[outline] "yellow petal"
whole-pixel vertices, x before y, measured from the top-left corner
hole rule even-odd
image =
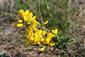
[[[34,15],[32,19],[36,19],[36,15],[35,17]]]
[[[36,43],[40,45],[41,44],[39,41]]]
[[[25,12],[23,11],[25,10],[21,9],[17,12],[21,13],[19,12]]]
[[[52,30],[52,34],[53,32],[56,36],[58,33],[58,29],[54,29],[56,30]]]
[[[42,30],[38,30],[37,32],[39,36],[40,35],[42,34]]]
[[[56,45],[54,44],[56,43],[50,43],[47,45],[52,46]]]
[[[33,17],[33,13],[31,12],[30,11],[29,17]]]
[[[17,27],[22,27],[24,25],[20,23],[21,24],[17,24]]]
[[[46,38],[46,44],[49,44],[52,38]]]
[[[43,23],[44,25],[48,24],[48,20],[47,20]]]
[[[29,21],[28,16],[27,18],[26,14],[25,14],[22,16],[24,21]]]
[[[39,48],[39,51],[43,52],[44,50],[45,52],[46,46],[41,47],[43,48]]]
[[[49,44],[53,37],[53,34],[52,33],[48,33],[47,36],[46,40],[46,44]]]
[[[17,21],[21,23],[24,22],[20,19]]]
[[[29,10],[25,10],[25,14],[28,14],[29,16]]]
[[[19,15],[23,16],[24,10],[21,9],[18,11]]]
[[[27,23],[29,26],[31,22],[27,22]]]
[[[47,31],[43,30],[42,33],[43,36],[46,35]]]

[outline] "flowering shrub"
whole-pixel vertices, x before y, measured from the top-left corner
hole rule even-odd
[[[25,32],[26,30],[26,38],[27,38],[30,45],[39,45],[50,46],[54,46],[56,42],[52,41],[54,40],[52,39],[56,37],[58,33],[58,29],[56,28],[51,30],[45,29],[40,28],[41,24],[37,21],[36,15],[35,17],[32,12],[28,10],[23,11],[25,10],[19,10],[19,12],[18,12],[20,17],[22,17],[18,19],[17,27],[21,27],[25,26],[26,28]],[[47,21],[43,22],[43,24],[45,25],[49,22]]]

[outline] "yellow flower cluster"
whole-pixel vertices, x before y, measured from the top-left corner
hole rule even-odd
[[[24,11],[25,10],[19,10],[19,16],[22,18],[18,19],[18,22],[17,27],[21,27],[27,25],[25,24],[29,25],[25,27],[27,27],[26,32],[27,37],[28,41],[31,45],[43,45],[54,46],[55,44],[56,43],[52,40],[58,33],[58,29],[54,29],[50,31],[47,31],[43,29],[38,28],[38,26],[41,24],[35,19],[37,19],[36,16],[32,15],[34,14],[28,10]],[[42,24],[46,24],[49,22],[47,21]]]

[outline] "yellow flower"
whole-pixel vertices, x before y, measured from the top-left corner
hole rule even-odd
[[[24,24],[21,23],[17,24],[17,27],[22,27],[23,25]]]
[[[34,15],[32,19],[36,19],[36,15],[35,17]]]
[[[41,47],[43,48],[39,48],[40,53],[41,52],[44,52],[46,48],[46,46]]]
[[[17,21],[21,23],[24,22],[20,19]]]
[[[23,16],[24,10],[20,9],[18,12],[20,16]]]
[[[40,35],[42,34],[42,30],[38,30],[37,32],[39,36]]]
[[[45,36],[47,32],[48,31],[43,30],[42,32],[42,36]]]
[[[54,29],[56,30],[52,30],[52,34],[53,32],[56,36],[58,33],[58,29]]]
[[[25,10],[25,12],[24,13],[28,15],[29,15],[30,11],[29,10]]]
[[[47,35],[46,42],[48,45],[52,39],[53,35],[52,33],[48,33]]]
[[[28,24],[29,25],[25,27],[27,27],[26,32],[27,38],[29,43],[33,45],[38,45],[36,44],[40,45],[44,45],[45,44],[49,46],[54,46],[55,44],[55,42],[53,42],[52,38],[58,34],[58,29],[55,29],[50,32],[47,31],[41,28],[38,28],[41,26],[37,26],[41,24],[35,19],[37,19],[36,16],[34,16],[32,12],[28,10],[25,10],[25,11],[21,9],[20,11],[19,9],[19,14],[22,19],[19,19],[18,22],[17,27],[21,27],[25,25]],[[46,46],[44,46],[38,50],[43,51],[46,49]],[[43,25],[44,25],[48,24],[48,20],[47,19],[44,23],[43,21]],[[25,23],[26,23],[26,24],[25,24]]]
[[[39,22],[33,19],[32,21],[32,25],[35,25],[33,24],[38,25],[39,23]]]
[[[29,10],[27,10],[23,13],[25,14],[24,19],[25,21],[30,22],[32,19],[33,13],[30,13]]]
[[[43,23],[44,25],[48,24],[48,20],[47,20]]]
[[[52,43],[47,44],[50,46],[54,46],[56,44],[52,42]]]
[[[32,20],[33,14],[33,13],[28,10],[25,10],[25,11],[21,9],[20,11],[19,9],[19,14],[23,19],[25,21],[30,22]]]
[[[28,38],[32,43],[34,39],[33,40],[33,36],[31,36]]]
[[[38,29],[37,27],[33,27],[33,29],[35,32],[39,30]]]
[[[31,11],[29,14],[30,19],[31,18],[33,17],[33,13]]]
[[[34,40],[35,42],[40,41],[40,37],[37,33],[36,31],[34,38]]]

